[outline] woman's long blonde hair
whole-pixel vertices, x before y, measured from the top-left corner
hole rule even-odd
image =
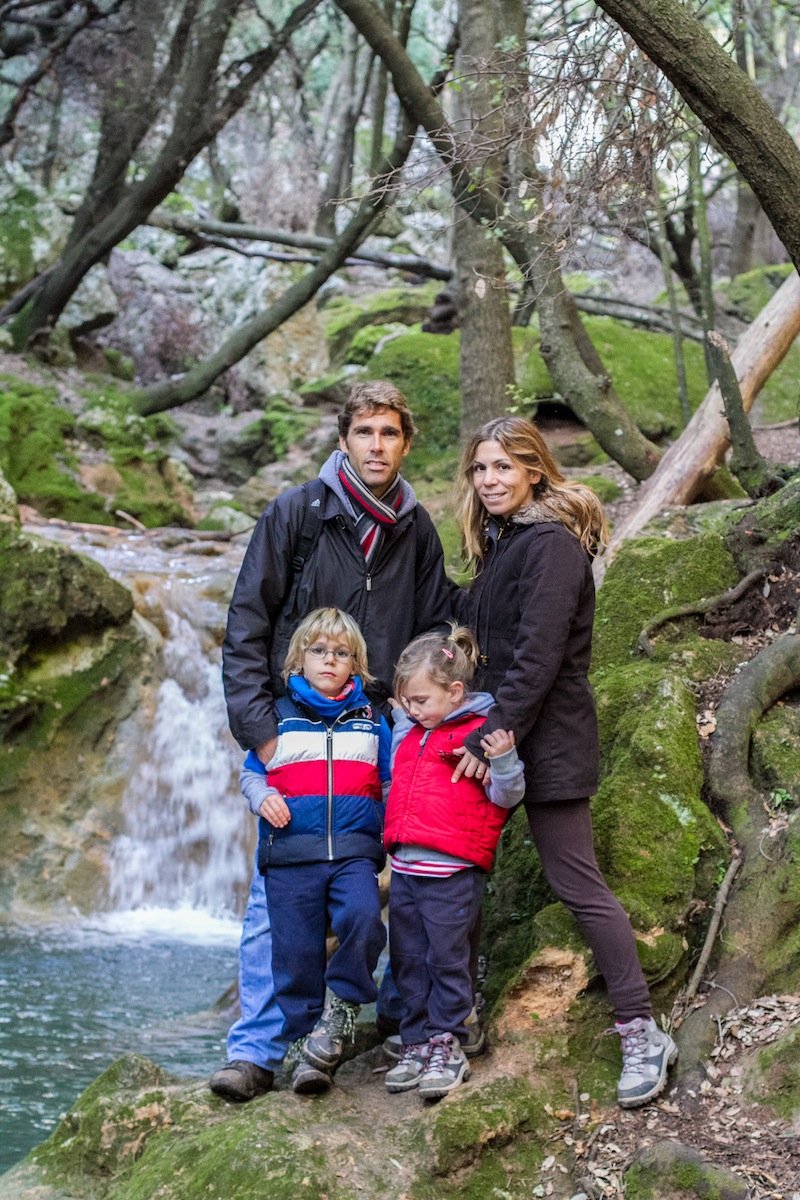
[[[600,501],[588,486],[565,480],[538,429],[528,420],[519,417],[509,416],[497,418],[483,425],[469,440],[461,459],[457,516],[462,532],[463,548],[470,564],[480,564],[484,551],[484,532],[487,513],[474,488],[473,469],[479,444],[488,441],[497,441],[509,459],[527,470],[541,475],[541,479],[533,488],[533,499],[548,510],[554,520],[560,520],[591,554],[597,553],[607,542],[608,528]]]

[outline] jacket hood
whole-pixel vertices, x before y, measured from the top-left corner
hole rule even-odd
[[[343,460],[347,457],[340,449],[333,451],[320,470],[319,475],[320,480],[334,493],[343,505],[346,511],[355,519],[356,515],[349,496],[343,487],[339,478],[339,471]],[[401,485],[402,499],[398,513],[399,520],[411,512],[417,504],[416,494],[411,486],[403,477],[399,476]]]

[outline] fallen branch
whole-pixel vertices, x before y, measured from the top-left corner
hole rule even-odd
[[[618,525],[604,554],[594,560],[595,581],[599,585],[608,567],[625,540],[639,533],[648,522],[667,507],[691,503],[722,460],[728,447],[728,430],[719,389],[716,383],[709,391],[684,432],[663,456],[651,477],[642,486],[638,504]],[[748,411],[765,382],[784,358],[800,331],[800,279],[797,272],[792,272],[740,339],[732,357],[742,394],[744,410]]]
[[[637,640],[637,647],[650,658],[653,652],[650,640],[656,630],[668,621],[690,615],[702,615],[715,608],[735,602],[748,590],[751,585],[763,577],[768,568],[764,566],[753,570],[736,585],[720,595],[707,599],[674,606],[661,611],[644,626]]]
[[[686,1001],[690,1001],[695,995],[704,974],[719,928],[722,916],[733,881],[740,868],[742,861],[740,851],[735,848],[732,860],[724,877],[718,892],[711,919],[701,953],[689,983],[684,997]]]

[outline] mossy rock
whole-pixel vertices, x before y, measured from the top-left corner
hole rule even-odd
[[[610,885],[630,915],[635,928],[647,933],[682,916],[691,898],[709,896],[720,870],[727,864],[727,848],[721,832],[701,798],[703,771],[696,727],[694,697],[679,677],[659,666],[649,663],[607,672],[596,688],[604,774],[592,806],[599,863]]]
[[[107,364],[109,373],[116,378],[128,382],[133,382],[135,378],[135,365],[133,359],[125,355],[120,351],[114,348],[103,347],[103,355]]]
[[[302,384],[297,388],[297,393],[305,403],[310,405],[322,403],[334,404],[338,407],[342,406],[348,397],[354,383],[363,376],[363,371],[350,363],[317,379]]]
[[[376,325],[367,325],[357,331],[352,340],[348,349],[346,361],[348,364],[361,366],[366,364],[372,356],[380,342],[387,337],[405,335],[408,326],[396,323]]]
[[[608,317],[583,317],[584,325],[597,350],[623,404],[641,431],[651,439],[676,436],[684,427],[677,391],[677,381],[672,340],[669,335],[638,329],[623,321]],[[554,393],[552,380],[536,345],[518,376],[519,391],[532,399],[562,399]],[[707,390],[704,355],[700,344],[684,342],[689,397],[692,409],[699,405]]]
[[[414,439],[405,470],[411,480],[443,455],[451,455],[458,450],[460,429],[459,352],[459,337],[457,333],[446,336],[415,332],[390,342],[370,359],[366,372],[370,379],[386,379],[395,384],[407,399],[419,430]]]
[[[749,1200],[750,1190],[746,1181],[732,1172],[707,1162],[692,1148],[673,1141],[660,1141],[649,1147],[640,1154],[639,1161],[626,1172],[624,1179],[626,1200],[683,1200],[687,1197],[695,1197],[699,1200]]]
[[[39,198],[31,188],[22,185],[14,188],[0,203],[0,299],[5,300],[25,284],[32,280],[37,272],[35,243],[46,236],[46,231],[38,210]]]
[[[668,607],[718,595],[735,584],[739,576],[732,557],[718,536],[708,534],[684,541],[650,538],[636,539],[624,544],[608,571],[598,597],[592,665],[595,674],[613,664],[630,662],[636,653],[637,638],[646,620]],[[692,618],[687,618],[680,627],[691,629]]]
[[[800,1029],[794,1028],[784,1033],[768,1046],[750,1059],[745,1071],[744,1090],[746,1095],[771,1109],[786,1121],[795,1122],[800,1114]]]
[[[392,324],[414,325],[423,321],[441,287],[440,283],[432,281],[420,287],[399,287],[356,298],[335,297],[320,311],[325,325],[331,363],[338,367],[346,361],[350,345],[357,332],[367,326],[378,326]]]
[[[667,508],[649,521],[641,531],[641,537],[660,537],[675,540],[684,540],[706,533],[722,536],[731,517],[752,508],[753,502],[747,498],[737,497],[690,505]]]
[[[7,522],[15,525],[19,525],[19,514],[16,494],[14,490],[7,480],[2,470],[0,468],[0,521]]]
[[[603,504],[611,503],[622,495],[622,488],[613,480],[601,475],[592,475],[588,476],[575,477],[574,481],[591,488]]]
[[[241,533],[254,529],[254,522],[252,516],[233,503],[218,502],[213,505],[208,512],[198,523],[197,528],[206,531],[221,531],[233,533]]]
[[[0,595],[0,650],[3,660],[13,663],[40,642],[53,643],[59,639],[90,631],[96,631],[127,621],[133,610],[133,600],[127,589],[110,577],[100,565],[91,560],[43,539],[0,527],[0,577],[4,580]]]
[[[509,1079],[496,1081],[457,1098],[454,1102],[435,1111],[433,1123],[428,1138],[434,1158],[433,1172],[436,1176],[445,1177],[475,1163],[489,1147],[509,1142],[521,1133],[538,1133],[547,1120],[541,1091],[536,1091],[526,1079]],[[544,1154],[539,1143],[536,1156],[540,1162]]]
[[[757,267],[726,282],[722,282],[715,288],[723,302],[726,309],[744,322],[748,323],[752,322],[780,288],[795,268],[789,263],[783,263]]]
[[[800,804],[800,710],[788,706],[771,708],[758,724],[751,741],[751,771],[758,785],[766,791],[772,792],[778,789],[792,798],[785,803]]]

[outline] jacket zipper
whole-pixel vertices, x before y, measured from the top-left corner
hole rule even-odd
[[[332,825],[333,791],[333,725],[326,727],[327,784],[327,840],[328,860],[333,860]]]

